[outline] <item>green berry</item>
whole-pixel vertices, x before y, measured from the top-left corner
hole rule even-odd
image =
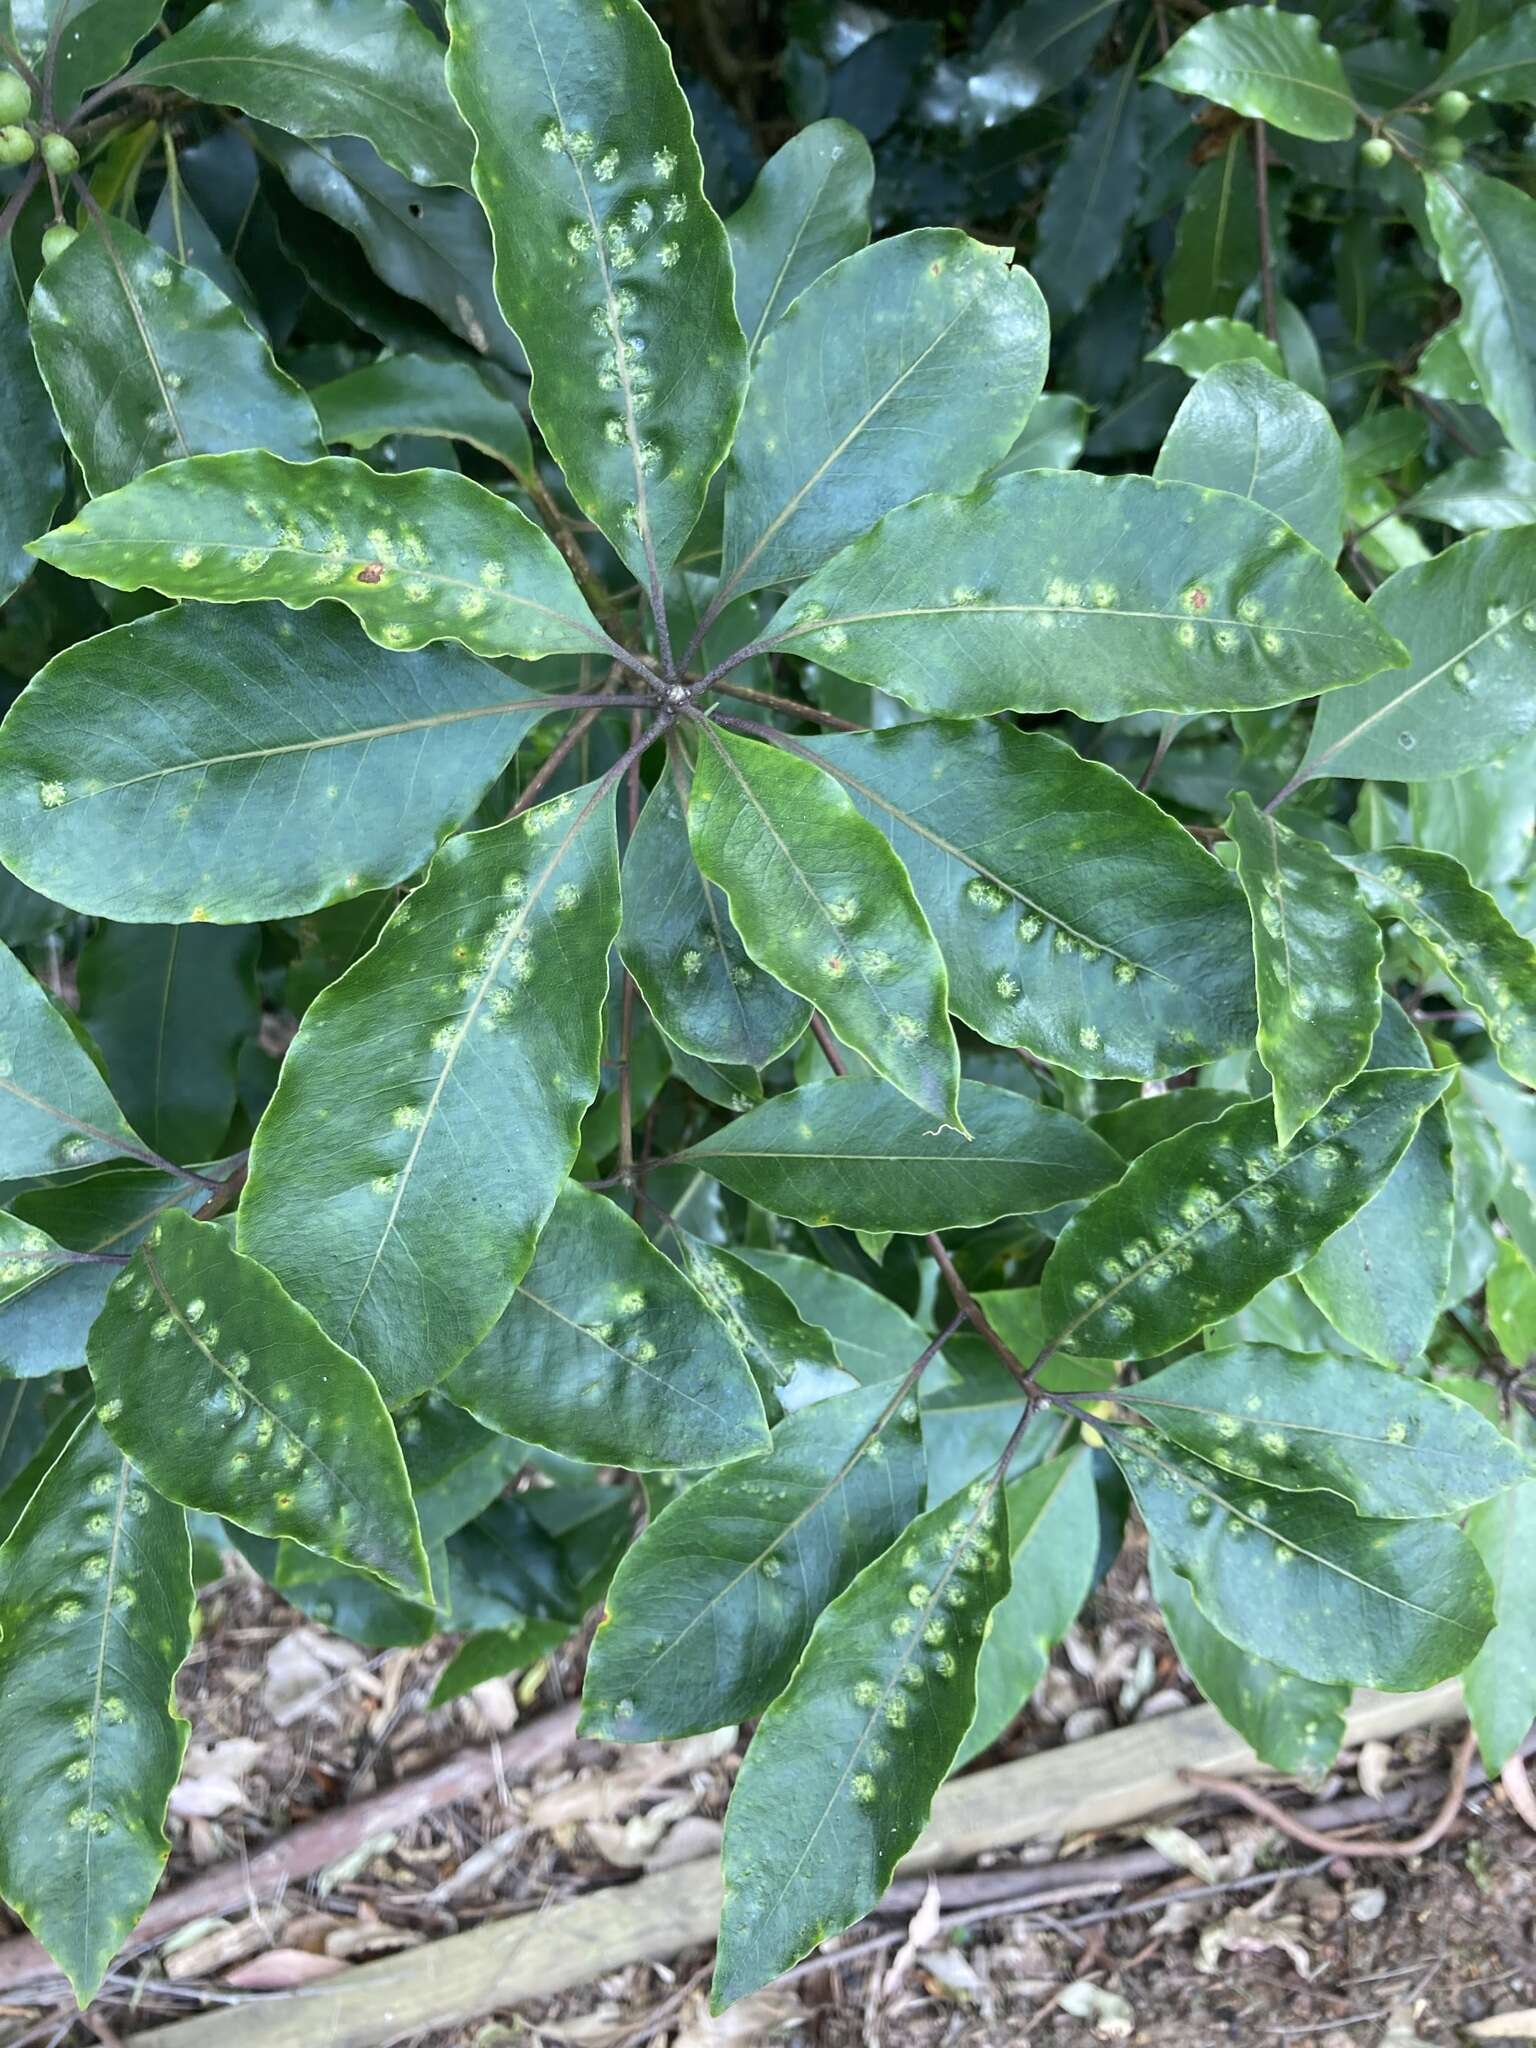
[[[77,169],[80,161],[77,147],[63,133],[51,132],[42,137],[41,150],[44,161],[57,177],[67,177]]]
[[[1464,146],[1460,138],[1450,135],[1432,137],[1428,145],[1428,154],[1432,161],[1441,164],[1454,164],[1462,159],[1464,152]]]
[[[65,223],[56,222],[44,231],[41,241],[41,253],[45,264],[50,264],[59,258],[78,239],[76,230]]]
[[[24,165],[33,157],[36,146],[33,136],[24,128],[13,125],[0,125],[0,166],[10,167]]]
[[[1441,125],[1448,128],[1458,125],[1470,110],[1471,102],[1468,96],[1459,90],[1453,89],[1440,95],[1434,104],[1433,113],[1435,120]]]
[[[1373,136],[1363,143],[1360,150],[1361,161],[1373,169],[1382,169],[1391,162],[1393,153],[1391,144],[1385,137]]]
[[[17,123],[25,120],[31,111],[32,101],[30,90],[24,81],[13,71],[0,69],[0,123]]]

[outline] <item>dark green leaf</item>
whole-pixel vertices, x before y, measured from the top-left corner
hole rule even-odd
[[[1121,1162],[1113,1150],[1074,1118],[1012,1091],[970,1081],[960,1083],[959,1107],[968,1137],[951,1128],[933,1129],[928,1117],[880,1081],[850,1076],[817,1083],[774,1097],[695,1145],[682,1155],[762,1206],[813,1225],[917,1233],[983,1224],[1004,1216],[1032,1213],[1095,1193],[1120,1176]]]
[[[1528,1480],[1473,1511],[1467,1529],[1493,1582],[1495,1625],[1463,1679],[1467,1708],[1488,1771],[1497,1772],[1519,1750],[1536,1713],[1536,1540],[1536,1481]],[[1532,1434],[1528,1421],[1517,1410],[1519,1438],[1529,1447]]]
[[[1353,131],[1356,113],[1339,51],[1321,40],[1318,22],[1311,15],[1286,13],[1274,6],[1237,6],[1206,16],[1185,32],[1148,76],[1173,90],[1199,96],[1271,124],[1288,133],[1323,142],[1346,140]]]
[[[1247,1097],[1232,1091],[1201,1086],[1172,1088],[1160,1094],[1139,1096],[1112,1110],[1101,1112],[1089,1119],[1089,1125],[1129,1163],[1153,1145],[1194,1125],[1211,1122]],[[1405,1062],[1381,1062],[1385,1064],[1409,1064]]]
[[[1133,60],[1105,79],[1087,115],[1074,130],[1046,193],[1033,260],[1036,277],[1058,323],[1078,311],[1114,268],[1140,198],[1142,183],[1140,97]]]
[[[1175,328],[1188,320],[1233,313],[1241,296],[1257,272],[1260,259],[1255,171],[1246,133],[1238,129],[1220,156],[1203,164],[1190,183],[1180,212],[1174,251],[1163,275],[1163,316],[1166,327]]]
[[[1003,456],[1023,428],[1044,379],[1047,332],[1045,305],[1027,271],[1010,265],[1010,251],[981,244],[953,229],[926,229],[890,238],[845,260],[804,290],[762,344],[728,470],[721,598],[812,573],[894,506],[937,487],[966,489]]]
[[[29,335],[26,306],[8,250],[0,259],[0,408],[14,455],[0,469],[0,604],[26,580],[33,566],[25,544],[47,527],[64,489],[63,444],[49,398],[40,378]]]
[[[1351,1683],[1404,1691],[1424,1689],[1461,1670],[1473,1658],[1492,1624],[1492,1588],[1472,1545],[1455,1524],[1444,1521],[1382,1521],[1359,1517],[1347,1503],[1326,1492],[1288,1493],[1236,1478],[1140,1430],[1114,1433],[1110,1444],[1151,1536],[1190,1585],[1202,1614],[1224,1635],[1244,1649],[1322,1684]]]
[[[366,449],[397,435],[444,437],[467,443],[523,478],[532,477],[534,465],[530,440],[511,380],[495,365],[406,355],[381,357],[310,391],[326,440]]]
[[[1448,1074],[1386,1069],[1362,1074],[1302,1128],[1283,1151],[1274,1144],[1273,1107],[1267,1102],[1246,1103],[1148,1149],[1117,1185],[1092,1201],[1067,1224],[1041,1277],[1045,1322],[1058,1348],[1120,1358],[1155,1357],[1241,1307],[1274,1278],[1293,1271],[1378,1190],[1408,1144],[1422,1114],[1448,1086]]]
[[[87,1349],[100,1420],[155,1487],[169,1498],[271,1537],[285,1537],[349,1567],[367,1570],[409,1596],[428,1589],[427,1564],[395,1431],[372,1380],[256,1262],[237,1253],[225,1232],[173,1210],[166,1213],[113,1284]]]
[[[1525,106],[1536,105],[1536,9],[1528,6],[1510,11],[1505,18],[1467,45],[1434,83],[1437,94],[1455,88],[1475,98]]]
[[[688,106],[674,78],[667,46],[637,0],[614,0],[598,14],[573,0],[449,0],[449,86],[476,138],[474,183],[495,234],[497,296],[533,367],[533,412],[575,498],[603,529],[635,574],[655,585],[689,536],[731,437],[746,379],[746,347],[733,309],[731,260],[724,229],[702,194],[702,169]]]
[[[746,1467],[731,1467],[696,1482],[661,1513],[622,1561],[608,1596],[606,1616],[593,1642],[584,1696],[583,1731],[615,1740],[647,1740],[707,1731],[761,1712],[788,1683],[818,1615],[852,1578],[896,1541],[921,1506],[924,1470],[915,1399],[910,1395],[894,1406],[889,1382],[816,1403],[779,1423],[769,1453]]]
[[[1229,362],[1201,377],[1183,403],[1160,449],[1154,474],[1161,480],[1182,481],[1248,497],[1284,520],[1331,562],[1339,553],[1343,521],[1342,446],[1327,410],[1316,400],[1255,362]]]
[[[423,884],[390,919],[374,948],[313,1002],[285,1059],[277,1091],[257,1131],[239,1217],[240,1248],[270,1267],[331,1335],[368,1365],[392,1402],[443,1379],[489,1331],[532,1259],[536,1240],[575,1159],[581,1117],[597,1091],[607,957],[618,923],[618,878],[611,780],[549,800],[501,826],[448,841]]]
[[[822,120],[802,129],[769,159],[759,174],[748,199],[726,223],[735,273],[735,306],[751,358],[788,306],[829,267],[867,245],[874,163],[865,137],[843,120]]]
[[[958,1052],[948,1015],[946,968],[903,866],[883,837],[863,820],[839,784],[811,760],[701,726],[701,750],[687,815],[691,845],[703,874],[725,892],[737,932],[752,960],[824,1011],[835,1032],[913,1102],[957,1129]]]
[[[431,1696],[430,1705],[434,1710],[460,1697],[488,1679],[523,1670],[562,1645],[571,1633],[571,1625],[562,1620],[524,1620],[514,1625],[479,1632],[469,1637],[444,1667]]]
[[[1250,1041],[1255,1016],[1246,918],[1234,880],[1181,827],[1116,773],[1081,756],[1049,734],[982,722],[933,721],[804,743],[843,785],[861,812],[885,833],[904,864],[946,961],[952,1011],[997,1045],[1020,1045],[1083,1074],[1150,1078],[1180,1071]]]
[[[472,143],[443,84],[442,49],[406,0],[330,0],[320,12],[301,0],[215,0],[136,65],[128,78],[135,85],[170,87],[207,103],[226,104],[301,137],[363,135],[398,170],[419,184],[468,185]]]
[[[858,1384],[843,1368],[828,1331],[801,1318],[788,1294],[776,1281],[727,1247],[711,1245],[680,1230],[675,1240],[687,1274],[747,1360],[770,1412],[792,1412]]]
[[[0,733],[0,856],[54,896],[93,913],[138,921],[235,922],[298,913],[399,880],[417,870],[474,805],[528,730],[541,702],[523,683],[453,647],[389,655],[373,650],[358,627],[330,606],[296,619],[277,605],[228,613],[189,604],[158,612],[58,654],[14,704]],[[145,673],[155,676],[155,720],[143,716]],[[81,704],[92,705],[89,735],[81,729]]]
[[[164,0],[8,0],[8,26],[22,55],[39,73],[57,31],[57,43],[52,78],[55,111],[68,115],[88,90],[122,69],[137,43],[154,28],[163,11]]]
[[[485,1428],[444,1395],[433,1390],[405,1410],[396,1425],[424,1544],[429,1553],[491,1505],[525,1462],[528,1447]]]
[[[929,1335],[896,1304],[850,1275],[796,1254],[744,1246],[733,1248],[732,1256],[770,1279],[788,1295],[800,1317],[830,1333],[840,1363],[868,1386],[902,1374],[925,1347]]]
[[[977,1663],[989,1617],[1010,1588],[1006,1525],[997,1489],[980,1482],[968,1492],[924,1513],[822,1613],[788,1688],[765,1711],[737,1779],[727,1816],[723,1857],[724,1899],[713,1998],[721,2006],[771,1981],[823,1940],[863,1916],[880,1898],[900,1857],[914,1844],[974,1715]]]
[[[1432,169],[1425,187],[1426,214],[1444,277],[1459,295],[1463,306],[1457,331],[1487,405],[1518,453],[1536,458],[1536,200],[1512,183],[1463,165]]]
[[[82,2006],[91,1999],[157,1886],[168,1852],[163,1821],[189,1732],[172,1705],[172,1684],[190,1645],[194,1599],[185,1515],[149,1489],[91,1416],[80,1423],[0,1549],[0,1744],[7,1761],[0,1783],[0,1893],[64,1969]]]
[[[936,712],[967,715],[1012,707],[1037,712],[1063,708],[1100,720],[1148,709],[1189,712],[1282,704],[1405,663],[1404,651],[1305,541],[1257,505],[1217,491],[1135,475],[1030,472],[1004,477],[964,497],[931,496],[891,513],[796,592],[770,623],[766,641]]]
[[[0,1179],[12,1181],[117,1159],[149,1161],[152,1157],[133,1135],[89,1052],[64,1011],[54,1005],[42,987],[8,949],[0,948]]]
[[[318,422],[307,396],[275,366],[265,344],[221,291],[202,272],[186,267],[123,222],[108,219],[90,226],[62,256],[46,266],[32,294],[29,322],[37,361],[69,444],[94,495],[117,489],[142,471],[179,457],[261,446],[278,456],[300,461],[324,452]]]

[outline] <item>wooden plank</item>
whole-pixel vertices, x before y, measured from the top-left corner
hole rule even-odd
[[[713,1941],[722,1897],[718,1861],[711,1857],[529,1915],[489,1922],[475,1930],[357,1968],[343,1977],[255,2005],[221,2010],[135,2036],[133,2048],[376,2048],[417,2031],[466,2023],[493,2009],[564,1991],[635,1962],[666,1960]],[[909,1874],[970,1860],[981,1851],[1131,1823],[1190,1796],[1178,1773],[1189,1768],[1236,1775],[1260,1768],[1250,1750],[1204,1705],[956,1779],[939,1790],[929,1828],[901,1869]],[[1359,1695],[1347,1719],[1350,1743],[1456,1718],[1463,1713],[1459,1685],[1450,1682],[1422,1695]]]

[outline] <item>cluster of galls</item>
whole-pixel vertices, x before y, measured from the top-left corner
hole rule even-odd
[[[10,69],[0,69],[0,167],[19,167],[30,162],[40,149],[42,160],[54,178],[67,178],[78,168],[79,152],[67,135],[55,129],[42,130],[30,120],[33,96],[25,80]],[[59,218],[43,234],[41,248],[45,264],[58,258],[76,240],[76,231]]]

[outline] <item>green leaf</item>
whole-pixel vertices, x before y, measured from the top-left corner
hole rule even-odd
[[[1408,674],[1385,677],[1321,699],[1304,763],[1309,775],[1331,774],[1411,781],[1449,776],[1496,758],[1536,726],[1536,554],[1527,529],[1476,535],[1450,547],[1428,562],[1410,564],[1387,579],[1373,595],[1368,609],[1383,629],[1400,637],[1411,650]]]
[[[1101,721],[1148,709],[1189,712],[1282,704],[1405,663],[1405,652],[1352,595],[1317,552],[1261,507],[1221,492],[1134,475],[1028,472],[1002,478],[964,497],[930,496],[891,513],[798,590],[768,624],[766,645],[799,654],[928,710],[952,715],[1064,709]]]
[[[732,1248],[731,1257],[772,1280],[790,1299],[796,1311],[809,1324],[821,1327],[832,1337],[839,1362],[866,1386],[903,1374],[928,1343],[928,1335],[902,1308],[849,1274],[797,1254],[740,1246]]]
[[[331,606],[297,619],[276,606],[227,613],[187,604],[155,613],[55,655],[11,708],[0,736],[0,857],[50,895],[94,914],[144,921],[235,923],[304,912],[415,873],[478,801],[548,700],[455,647],[404,655],[375,652],[358,627]],[[155,676],[155,720],[143,717],[144,675]],[[89,734],[80,727],[83,704],[92,706]]]
[[[155,27],[164,9],[164,0],[8,0],[9,28],[22,55],[39,73],[56,29],[58,33],[52,79],[55,111],[68,116],[88,90],[121,70],[138,42]]]
[[[843,120],[821,120],[800,130],[764,164],[747,199],[726,223],[735,275],[735,307],[751,358],[788,306],[831,266],[867,245],[870,233],[869,206],[874,176],[874,161],[865,137]]]
[[[1118,1178],[1122,1164],[1113,1150],[1074,1118],[1013,1091],[966,1080],[960,1084],[958,1102],[967,1135],[951,1127],[934,1130],[927,1116],[878,1080],[850,1076],[809,1085],[771,1098],[681,1154],[760,1206],[813,1225],[917,1233],[984,1224],[1003,1216],[1032,1213],[1093,1194]]]
[[[77,968],[81,1018],[101,1050],[116,1096],[130,1120],[162,1157],[193,1161],[214,1156],[227,1132],[236,1102],[236,1063],[242,1046],[259,1028],[261,1012],[255,976],[260,934],[248,927],[101,924],[80,951]]]
[[[494,364],[438,359],[420,355],[382,356],[310,391],[326,441],[366,449],[397,435],[444,437],[467,443],[525,480],[535,473],[531,443],[512,381]]]
[[[163,1822],[189,1731],[174,1709],[171,1687],[191,1643],[194,1596],[185,1514],[150,1490],[92,1417],[81,1421],[0,1549],[0,1743],[8,1763],[0,1783],[0,1893],[65,1971],[81,2005],[88,2003],[155,1890],[168,1854]]]
[[[87,1347],[99,1418],[133,1462],[165,1497],[271,1537],[285,1537],[413,1596],[427,1593],[430,1581],[401,1451],[379,1393],[360,1365],[333,1344],[262,1266],[236,1252],[225,1232],[173,1210],[164,1215],[114,1283]]]
[[[1475,98],[1527,107],[1536,105],[1536,7],[1517,8],[1469,44],[1434,83],[1436,94],[1455,88]]]
[[[27,1224],[8,1212],[0,1210],[0,1304],[35,1286],[51,1273],[70,1263],[70,1253],[34,1225]]]
[[[1281,1150],[1274,1143],[1274,1111],[1269,1101],[1246,1103],[1148,1149],[1129,1168],[1120,1182],[1079,1211],[1065,1227],[1041,1277],[1045,1324],[1059,1349],[1123,1358],[1156,1357],[1241,1307],[1274,1278],[1293,1271],[1376,1192],[1406,1148],[1425,1109],[1445,1091],[1448,1074],[1388,1069],[1361,1074]]]
[[[751,959],[822,1010],[838,1036],[920,1107],[958,1129],[958,1050],[948,1015],[945,965],[901,862],[830,775],[809,760],[700,725],[700,752],[688,813],[690,842],[702,873],[725,892],[737,931]]]
[[[788,744],[813,752],[900,856],[947,964],[950,1008],[980,1034],[1000,1045],[1019,1045],[1084,1075],[1150,1078],[1175,1073],[1251,1041],[1255,1019],[1246,913],[1233,878],[1159,807],[1114,771],[1084,759],[1056,737],[999,723],[935,721]]]
[[[974,1715],[977,1664],[989,1618],[1011,1585],[1004,1516],[996,1488],[981,1484],[923,1514],[821,1614],[789,1686],[764,1713],[732,1792],[723,1847],[724,1900],[713,1994],[717,2008],[771,1981],[827,1937],[857,1920],[879,1900],[900,1858],[915,1842]]]
[[[718,599],[808,575],[892,508],[934,488],[968,488],[1005,454],[1023,427],[1043,384],[1048,320],[1038,288],[1005,248],[983,245],[954,229],[925,229],[889,238],[845,260],[804,290],[762,344],[728,469],[721,590]]]
[[[668,748],[668,767],[659,775],[624,854],[620,953],[657,1023],[673,1042],[698,1058],[760,1069],[799,1040],[810,1017],[810,1004],[753,965],[731,920],[725,893],[702,876],[690,850],[686,818],[686,768],[678,753]]]
[[[1417,517],[1437,520],[1467,534],[1481,529],[1514,527],[1536,523],[1536,461],[1503,448],[1490,455],[1466,457],[1450,465],[1414,494],[1408,509]]]
[[[593,1464],[618,1464],[632,1470],[695,1468],[755,1455],[768,1445],[761,1399],[742,1355],[692,1284],[615,1203],[570,1183],[560,1193],[511,1302],[489,1334],[446,1382],[445,1392],[494,1429]]]
[[[1012,448],[990,474],[1001,475],[1032,468],[1071,469],[1083,453],[1090,410],[1083,400],[1068,392],[1044,393],[1036,402],[1023,429]]]
[[[1351,1688],[1344,1685],[1323,1685],[1286,1670],[1266,1657],[1239,1648],[1210,1623],[1197,1604],[1187,1579],[1174,1569],[1161,1545],[1152,1542],[1148,1559],[1152,1589],[1178,1656],[1200,1691],[1267,1766],[1288,1775],[1314,1779],[1330,1768],[1343,1741]]]
[[[1354,1347],[1386,1365],[1410,1366],[1425,1351],[1449,1291],[1453,1237],[1454,1191],[1449,1120],[1443,1101],[1428,1108],[1403,1156],[1378,1192],[1324,1243],[1300,1271],[1299,1282],[1330,1322]],[[1430,1068],[1432,1062],[1423,1040],[1395,1001],[1387,1000],[1367,1065]]]
[[[1458,1527],[1448,1521],[1383,1521],[1359,1517],[1347,1503],[1326,1492],[1288,1493],[1236,1478],[1142,1431],[1115,1431],[1109,1441],[1152,1539],[1191,1586],[1204,1617],[1239,1647],[1322,1684],[1354,1683],[1397,1692],[1424,1689],[1462,1670],[1476,1653],[1493,1622],[1491,1587],[1476,1552]]]
[[[1226,828],[1237,850],[1237,871],[1251,909],[1259,1011],[1258,1051],[1273,1080],[1277,1134],[1282,1148],[1333,1094],[1364,1069],[1381,1014],[1382,933],[1363,903],[1356,878],[1319,843],[1291,832],[1274,817],[1260,812],[1245,793],[1236,794]]]
[[[1525,1369],[1536,1355],[1536,1274],[1512,1240],[1501,1240],[1497,1256],[1486,1282],[1486,1304],[1489,1325],[1508,1363],[1518,1371]]]
[[[299,387],[276,368],[265,344],[221,291],[200,271],[188,268],[122,222],[108,219],[90,225],[64,254],[45,267],[32,293],[29,321],[37,362],[69,444],[93,496],[114,490],[144,470],[180,457],[256,446],[297,461],[324,453],[314,408]]]
[[[429,1553],[490,1506],[526,1461],[528,1447],[485,1428],[443,1394],[433,1390],[405,1409],[396,1424],[424,1545]]]
[[[1529,1480],[1474,1510],[1466,1528],[1494,1584],[1494,1627],[1463,1677],[1464,1697],[1486,1769],[1495,1774],[1519,1750],[1536,1715],[1536,1540],[1536,1480]],[[1533,1438],[1529,1423],[1517,1410],[1517,1434],[1528,1450]]]
[[[1468,1406],[1428,1384],[1382,1366],[1336,1356],[1296,1353],[1260,1343],[1197,1353],[1156,1373],[1147,1383],[1117,1390],[1116,1399],[1165,1437],[1231,1473],[1289,1492],[1323,1490],[1348,1500],[1360,1515],[1391,1520],[1457,1516],[1530,1474],[1513,1444]]]
[[[828,1331],[801,1318],[787,1292],[768,1273],[760,1272],[730,1248],[711,1244],[678,1230],[675,1240],[687,1274],[748,1362],[769,1412],[791,1413],[858,1384],[845,1370]]]
[[[989,35],[966,83],[979,122],[986,127],[1035,107],[1084,73],[1096,48],[1110,29],[1119,0],[1031,0],[1031,4],[1010,7]]]
[[[443,49],[406,0],[334,0],[318,11],[298,0],[216,0],[152,50],[128,75],[128,84],[173,88],[203,102],[229,106],[300,137],[363,136],[397,169],[419,185],[468,185],[472,144],[443,83]]]
[[[284,1060],[276,1093],[256,1133],[239,1218],[240,1248],[266,1265],[336,1341],[362,1359],[393,1403],[443,1379],[489,1331],[532,1261],[536,1241],[576,1156],[581,1118],[597,1091],[607,960],[619,913],[612,779],[543,803],[501,826],[448,841],[422,884],[386,924],[374,948],[313,1002]]]
[[[573,1631],[565,1621],[525,1619],[514,1625],[475,1633],[464,1642],[442,1670],[429,1703],[434,1710],[462,1696],[489,1679],[526,1669],[561,1646]]]
[[[1463,302],[1457,330],[1488,407],[1518,453],[1536,458],[1536,200],[1513,184],[1463,165],[1432,169],[1426,179],[1426,214],[1442,273]]]
[[[296,611],[328,598],[346,605],[377,644],[397,651],[451,638],[488,657],[588,652],[606,643],[566,564],[549,538],[509,502],[467,478],[431,467],[388,476],[359,461],[334,457],[299,465],[255,449],[172,464],[84,507],[75,520],[36,543],[33,551],[67,572],[123,589],[154,588],[169,596],[226,604],[274,598]]]
[[[669,52],[638,0],[614,0],[599,13],[574,0],[449,0],[448,85],[477,139],[473,181],[495,235],[497,297],[533,368],[533,412],[576,500],[606,533],[635,575],[655,588],[695,526],[711,478],[730,444],[746,380],[746,347],[733,310],[731,260],[725,232],[703,194],[701,165],[688,106],[674,79]]]
[[[1365,882],[1368,896],[1390,912],[1434,955],[1486,1026],[1500,1064],[1517,1080],[1536,1087],[1536,945],[1511,925],[1493,898],[1474,886],[1461,865],[1446,855],[1411,847],[1396,847],[1360,856],[1353,869]]]
[[[1151,351],[1147,360],[1171,364],[1197,380],[1212,369],[1234,362],[1254,361],[1278,378],[1285,374],[1279,345],[1260,334],[1246,321],[1220,316],[1186,322],[1172,331]]]
[[[1238,302],[1258,271],[1260,259],[1255,171],[1246,133],[1237,131],[1220,156],[1203,164],[1187,187],[1178,221],[1174,250],[1163,276],[1163,320],[1172,329],[1191,319],[1234,313]]]
[[[1011,1588],[994,1612],[977,1668],[977,1713],[954,1761],[961,1767],[990,1747],[1025,1705],[1044,1672],[1051,1647],[1064,1636],[1091,1590],[1098,1549],[1098,1501],[1089,1456],[1076,1448],[1011,1481],[1005,1489],[1011,1571]]]
[[[1104,80],[1087,114],[1073,130],[1047,190],[1032,259],[1037,279],[1058,324],[1081,309],[1097,286],[1114,270],[1142,192],[1141,99],[1133,60]]]
[[[53,1004],[41,985],[8,949],[0,947],[0,1180],[13,1181],[118,1159],[152,1162],[154,1158],[135,1137],[67,1013]]]
[[[1101,1112],[1088,1119],[1089,1125],[1129,1163],[1150,1147],[1197,1124],[1212,1122],[1225,1111],[1248,1098],[1242,1093],[1201,1086],[1186,1086],[1147,1096],[1138,1096],[1112,1110]]]
[[[1161,446],[1154,473],[1159,480],[1181,481],[1248,497],[1282,519],[1331,562],[1340,551],[1343,521],[1342,442],[1325,408],[1315,399],[1254,362],[1229,362],[1202,376],[1182,404]]]
[[[1283,12],[1277,7],[1235,6],[1205,17],[1188,30],[1147,76],[1172,90],[1201,96],[1243,114],[1266,121],[1285,132],[1320,142],[1347,140],[1353,132],[1356,114],[1342,60],[1335,47],[1322,41],[1318,21],[1310,15]]]
[[[894,1405],[888,1382],[818,1402],[779,1422],[768,1454],[746,1467],[729,1467],[697,1481],[661,1513],[620,1562],[590,1655],[584,1694],[582,1732],[612,1740],[651,1740],[708,1731],[760,1713],[788,1683],[818,1615],[851,1580],[899,1538],[921,1506],[924,1462],[913,1396]]]
[[[29,336],[26,306],[9,251],[0,256],[0,408],[16,458],[7,461],[0,470],[0,604],[30,576],[33,565],[25,544],[47,526],[62,495],[65,479],[62,439],[48,394],[41,380]]]

